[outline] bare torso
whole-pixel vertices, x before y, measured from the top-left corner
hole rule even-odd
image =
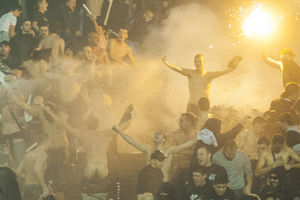
[[[201,97],[208,97],[209,90],[211,81],[212,80],[209,75],[209,71],[208,73],[204,72],[205,73],[201,74],[195,70],[191,70],[191,72],[189,76],[188,75],[189,88],[190,96],[189,100],[189,104],[193,104],[197,105],[198,102]]]
[[[54,62],[58,60],[59,58],[63,57],[64,53],[65,44],[63,39],[59,37],[59,36],[55,34],[52,34],[47,37],[41,40],[40,45],[41,49],[47,49],[51,48],[52,50],[50,58],[50,62]]]
[[[125,42],[121,43],[114,39],[112,39],[110,45],[112,47],[115,49],[115,57],[118,59],[123,60],[128,54],[130,50],[130,47]]]
[[[107,154],[109,145],[112,138],[112,131],[110,130],[106,130],[102,131],[87,131],[86,135],[82,138],[82,140],[86,154],[87,158],[87,161],[84,170],[84,177],[88,179],[91,178],[95,177],[102,178],[106,177],[108,174],[108,167]]]

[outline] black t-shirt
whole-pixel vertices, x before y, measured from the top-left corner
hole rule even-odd
[[[186,200],[199,200],[199,199],[203,200],[207,200],[207,198],[205,194],[209,191],[210,187],[210,185],[209,183],[205,183],[202,187],[196,186],[192,183],[186,185]]]
[[[31,58],[31,54],[34,50],[34,48],[38,46],[38,42],[36,38],[31,34],[26,34],[18,33],[15,37],[10,40],[12,48],[11,53],[11,54],[16,57],[19,65],[20,65],[25,61],[30,59]]]
[[[228,187],[227,188],[225,192],[222,196],[217,195],[213,188],[211,187],[207,193],[206,194],[207,198],[208,196],[208,200],[235,200],[237,199],[233,191]]]
[[[36,21],[38,22],[38,26],[41,26],[43,24],[48,24],[49,22],[47,15],[45,13],[37,12],[39,11],[35,12],[34,17],[33,15],[33,20],[31,21]]]
[[[15,173],[9,168],[5,167],[0,167],[0,199],[10,200],[21,200],[21,196],[20,194],[19,187]]]
[[[207,180],[209,183],[213,181],[217,173],[218,174],[222,174],[227,173],[225,168],[217,164],[213,163],[212,162],[211,166],[207,167],[205,167],[207,171],[208,175],[207,176]],[[193,169],[189,169],[189,171],[187,175],[187,177],[185,177],[185,181],[192,183],[192,177]],[[196,166],[199,167],[199,165]]]
[[[137,191],[136,189],[137,194],[142,194],[146,192],[149,192],[153,194],[153,196],[155,196],[159,187],[163,182],[163,174],[161,170],[156,168],[154,168],[149,164],[139,172],[138,176],[137,185]]]

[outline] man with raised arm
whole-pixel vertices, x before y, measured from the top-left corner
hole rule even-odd
[[[84,167],[83,176],[81,183],[81,195],[83,200],[96,199],[107,199],[109,196],[113,182],[108,167],[108,150],[114,133],[111,129],[107,130],[99,130],[98,123],[99,125],[99,120],[95,116],[91,114],[85,119],[85,127],[82,129],[78,129],[74,128],[64,120],[59,117],[48,109],[45,111],[53,118],[56,123],[61,125],[69,132],[77,136],[81,139],[82,144],[86,154],[86,163]],[[131,124],[132,118],[133,107],[129,106],[126,110],[123,116],[118,125],[118,129],[124,130]]]
[[[154,146],[149,146],[145,144],[140,143],[135,140],[130,136],[126,134],[122,131],[116,127],[113,127],[113,130],[117,132],[125,141],[132,145],[138,150],[145,154],[146,155],[147,163],[149,163],[151,155],[155,150],[157,150],[162,151],[165,156],[166,157],[163,162],[162,171],[164,176],[164,180],[166,183],[169,179],[169,173],[171,166],[172,162],[173,154],[178,153],[184,150],[185,149],[192,147],[197,141],[197,139],[191,140],[183,144],[175,146],[172,146],[168,148],[165,147],[165,143],[166,139],[165,133],[161,132],[155,132],[153,138],[153,142]]]
[[[201,97],[208,97],[209,90],[210,86],[212,80],[221,76],[229,73],[235,70],[239,64],[242,58],[243,57],[236,56],[228,63],[227,68],[226,70],[220,71],[208,71],[208,72],[204,70],[205,59],[203,55],[201,54],[197,54],[194,58],[194,64],[196,68],[197,69],[190,69],[182,68],[178,66],[171,64],[168,62],[166,56],[162,57],[162,60],[165,65],[171,69],[187,77],[189,82],[189,88],[190,96],[189,101],[187,107],[187,111],[191,111],[191,107],[196,106],[198,102]]]
[[[120,29],[119,33],[118,34],[118,38],[116,39],[112,39],[109,41],[108,50],[109,55],[111,60],[114,62],[127,67],[128,65],[128,64],[125,60],[126,57],[128,57],[131,63],[136,66],[136,62],[132,52],[132,50],[129,46],[125,41],[128,37],[128,31],[125,29]]]
[[[294,60],[295,56],[291,49],[287,48],[283,48],[280,53],[281,59],[280,61],[273,59],[267,56],[265,52],[264,51],[262,57],[264,62],[271,67],[275,69],[278,69],[282,73],[283,83],[284,88],[286,84],[290,82],[294,82],[300,84],[300,69],[299,67]]]

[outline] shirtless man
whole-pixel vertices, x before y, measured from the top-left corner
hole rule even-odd
[[[43,34],[42,36],[43,36],[42,40],[41,40],[38,48],[42,50],[43,49],[52,49],[50,58],[49,59],[50,63],[53,63],[57,61],[64,56],[65,44],[64,40],[57,34],[55,25],[50,28],[51,33],[49,36],[49,28],[46,26],[41,26],[41,30]]]
[[[272,59],[273,58],[267,57],[267,56],[265,52],[263,52],[263,56],[262,57],[264,62],[271,67],[278,70],[282,73],[283,83],[284,88],[286,84],[290,82],[294,82],[300,84],[299,78],[300,74],[300,69],[294,60],[295,56],[295,54],[290,50],[292,49],[284,48],[286,49],[282,49],[280,53],[281,59],[280,61]]]
[[[24,191],[23,200],[39,199],[43,192],[44,190],[44,192],[48,191],[48,187],[44,179],[44,172],[46,168],[46,161],[47,155],[46,150],[47,146],[45,145],[39,145],[37,148],[26,153],[23,159],[17,169],[17,173],[19,177],[21,177],[25,179],[24,184]]]
[[[37,149],[33,151],[28,154],[23,162],[23,166],[20,167],[20,171],[24,170],[28,167],[26,163],[35,161],[31,164],[34,165],[34,172],[36,175],[36,181],[38,181],[41,187],[44,194],[48,194],[49,190],[47,186],[48,184],[44,177],[47,169],[47,165],[50,164],[51,165],[51,169],[48,168],[48,179],[53,181],[54,184],[62,182],[57,179],[62,179],[61,174],[57,173],[58,169],[62,168],[66,161],[68,156],[66,134],[64,129],[60,127],[55,125],[53,120],[48,113],[49,107],[45,106],[43,97],[39,96],[34,97],[33,101],[32,106],[27,105],[24,100],[22,100],[13,96],[12,99],[15,103],[29,113],[34,117],[38,117],[41,123],[42,127],[42,132],[40,138],[37,142],[39,143],[43,138],[47,138],[44,142],[40,143]],[[55,185],[55,187],[60,189],[54,191],[57,199],[63,199],[63,191],[61,191],[60,185]],[[29,180],[28,184],[33,181],[29,176]],[[58,161],[57,156],[62,159]],[[32,174],[33,172],[26,172]],[[56,170],[56,172],[52,172]],[[57,161],[57,163],[54,162]]]
[[[96,57],[96,63],[103,64],[109,64],[109,60],[107,51],[106,50],[99,47],[99,43],[100,39],[99,35],[97,33],[93,32],[94,33],[89,33],[88,39],[89,43],[89,47],[91,48],[93,53]]]
[[[119,34],[119,38],[117,39],[111,39],[109,45],[108,49],[110,58],[115,62],[122,65],[127,67],[128,65],[128,63],[126,63],[125,59],[128,55],[129,60],[133,63],[132,64],[136,66],[136,62],[131,49],[125,41],[128,37],[128,31],[125,29],[120,29]]]
[[[204,70],[205,59],[203,55],[201,54],[197,54],[194,58],[194,62],[196,69],[188,69],[179,67],[168,62],[166,56],[162,57],[162,60],[165,65],[171,69],[187,77],[189,82],[189,90],[190,96],[189,101],[187,107],[187,111],[191,111],[191,107],[196,106],[198,102],[201,97],[208,97],[209,89],[212,80],[221,76],[229,73],[235,70],[240,62],[242,58],[238,56],[236,56],[228,63],[227,68],[229,68],[223,71],[214,71],[216,72],[210,71],[208,72]]]
[[[116,127],[113,127],[113,130],[119,134],[125,141],[132,145],[138,150],[145,154],[147,163],[148,164],[150,160],[151,154],[156,150],[163,152],[166,158],[163,162],[162,170],[164,177],[164,182],[168,182],[169,180],[169,172],[171,167],[173,156],[173,155],[193,146],[197,141],[197,139],[191,140],[183,144],[175,146],[170,146],[172,147],[166,148],[165,145],[166,137],[164,133],[160,132],[156,132],[154,133],[153,142],[154,146],[152,147],[149,146],[138,142],[131,137],[120,130]]]
[[[191,140],[197,136],[198,132],[197,128],[196,127],[197,119],[193,114],[189,113],[182,113],[178,121],[179,129],[174,132],[174,136],[175,142],[178,146],[179,145]]]
[[[268,173],[274,169],[274,168],[281,167],[283,166],[285,170],[289,170],[292,168],[300,168],[300,158],[295,151],[285,145],[284,136],[280,135],[275,135],[273,138],[271,151],[265,151],[260,157],[256,167],[255,176],[260,176]],[[290,162],[292,158],[293,162]]]
[[[82,142],[86,155],[86,163],[84,167],[82,185],[82,191],[81,195],[83,200],[90,199],[92,195],[92,197],[96,199],[103,200],[107,198],[109,190],[107,191],[111,183],[108,166],[108,156],[107,158],[108,149],[114,133],[112,130],[99,130],[98,128],[99,120],[94,116],[90,114],[85,120],[85,127],[82,129],[78,129],[74,128],[68,124],[65,120],[63,120],[53,113],[48,110],[47,111],[55,121],[57,123],[64,127],[68,132],[72,133],[80,138]],[[131,123],[133,107],[129,106],[123,115],[123,116],[118,125],[121,130],[125,130]]]

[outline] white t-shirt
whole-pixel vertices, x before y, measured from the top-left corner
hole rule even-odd
[[[8,13],[3,15],[0,19],[0,32],[4,31],[5,32],[9,33],[10,27],[11,26],[16,26],[17,20],[17,18],[10,12]]]

